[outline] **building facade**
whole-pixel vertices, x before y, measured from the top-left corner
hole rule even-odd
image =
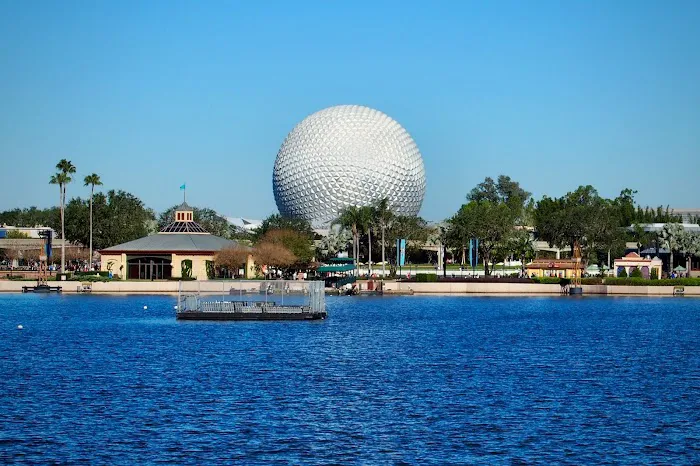
[[[122,279],[158,280],[176,278],[206,280],[211,273],[214,257],[220,250],[229,247],[249,248],[231,240],[212,235],[204,230],[193,218],[193,208],[184,203],[176,209],[173,222],[164,227],[159,233],[101,250],[101,270],[110,272]],[[254,276],[255,268],[252,256],[249,254],[244,269],[244,276]]]

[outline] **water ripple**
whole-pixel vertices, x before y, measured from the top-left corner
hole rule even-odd
[[[700,456],[700,301],[689,299],[623,298],[482,298],[466,297],[328,298],[329,319],[324,322],[181,323],[174,321],[172,296],[34,296],[0,295],[0,462],[125,464],[169,462],[188,464],[231,462],[278,464],[372,464],[557,463],[698,464]]]

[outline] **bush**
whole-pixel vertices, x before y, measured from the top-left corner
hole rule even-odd
[[[581,283],[584,285],[600,285],[603,283],[603,279],[600,277],[589,277],[585,278],[582,278]]]
[[[74,273],[74,277],[75,276],[79,278],[82,277],[86,277],[97,276],[107,278],[109,277],[109,271],[91,271],[85,272],[79,271]]]
[[[90,283],[97,282],[110,282],[113,280],[108,277],[101,276],[97,275],[93,275],[89,276],[85,276],[81,277],[81,281],[92,282]]]
[[[659,279],[658,272],[656,268],[653,268],[651,272],[650,277],[652,280],[656,280]]]
[[[632,270],[629,276],[631,277],[629,278],[643,278],[643,276],[641,270],[637,268],[636,268]]]
[[[437,282],[438,278],[436,274],[431,274],[419,273],[415,275],[416,282]]]
[[[700,278],[687,278],[665,279],[653,279],[635,278],[609,277],[604,280],[604,284],[606,285],[639,286],[700,286]]]
[[[627,270],[623,268],[618,274],[617,278],[627,278],[628,276],[626,271]]]
[[[182,278],[185,279],[191,278],[192,270],[192,260],[186,259],[181,262]]]
[[[535,283],[546,284],[560,284],[561,279],[558,277],[533,277],[532,279]]]

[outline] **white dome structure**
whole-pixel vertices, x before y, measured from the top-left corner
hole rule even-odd
[[[282,215],[309,220],[315,226],[327,225],[339,216],[340,211],[349,206],[368,206],[386,197],[393,212],[400,215],[417,215],[422,204],[426,186],[425,172],[421,154],[411,136],[394,120],[380,111],[361,106],[344,105],[327,108],[308,116],[289,133],[277,154],[273,174],[273,190],[278,209]]]

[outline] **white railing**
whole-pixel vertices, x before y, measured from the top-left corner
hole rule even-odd
[[[182,312],[190,311],[213,312],[266,312],[291,313],[310,312],[325,312],[325,290],[323,281],[273,280],[261,280],[257,281],[243,280],[224,280],[218,281],[192,282],[194,281],[179,282],[177,311]],[[219,295],[220,299],[205,299]]]

